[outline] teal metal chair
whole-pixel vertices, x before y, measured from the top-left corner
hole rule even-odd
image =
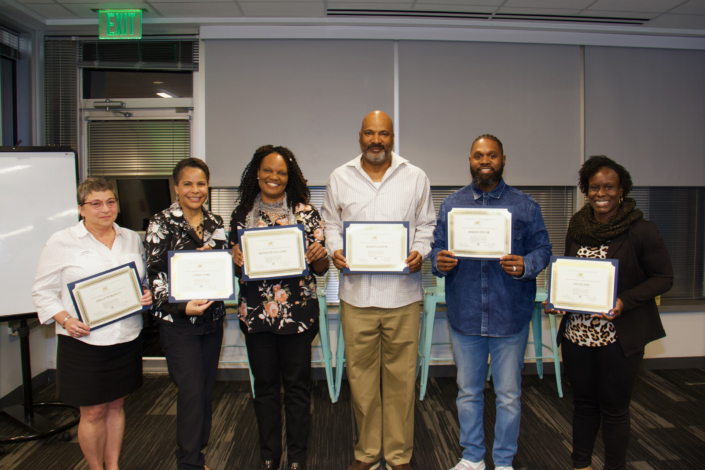
[[[436,309],[438,304],[445,303],[445,278],[437,278],[437,286],[424,289],[424,305],[419,350],[420,388],[419,399],[423,400],[426,392],[429,366],[431,361],[440,360],[452,360],[452,357],[431,357],[431,350],[433,345],[448,345],[448,342],[438,343],[432,343]],[[555,315],[548,315],[551,331],[551,346],[542,344],[542,303],[547,297],[546,288],[538,288],[537,291],[532,319],[533,340],[528,343],[533,344],[535,356],[528,356],[524,359],[532,359],[536,361],[539,377],[543,379],[543,358],[553,358],[558,392],[559,397],[563,397],[558,346],[556,342],[556,320]],[[547,348],[552,351],[552,355],[543,355],[543,348]],[[487,380],[491,378],[491,363],[488,367]]]
[[[330,344],[330,338],[327,305],[327,301],[325,291],[325,278],[316,278],[323,282],[324,288],[317,288],[317,295],[319,303],[319,331],[320,345],[313,347],[321,350],[323,359],[317,360],[312,360],[312,364],[324,364],[325,373],[329,391],[329,395],[333,403],[337,401],[335,390],[332,362],[332,354]],[[249,367],[249,359],[245,359],[230,361],[220,361],[220,364],[228,365],[235,364],[248,364],[248,369],[253,397],[255,396],[254,385],[254,378]],[[222,346],[223,349],[228,348],[245,348],[245,357],[247,357],[246,345],[243,340],[243,344],[227,344]],[[238,305],[237,301],[229,301],[225,302],[226,306],[237,309]],[[239,284],[236,280],[236,295],[239,291]]]
[[[335,395],[331,402],[335,403],[338,401],[341,389],[342,379],[345,368],[345,346],[342,325],[342,321],[339,320],[337,336],[336,362],[334,391]]]

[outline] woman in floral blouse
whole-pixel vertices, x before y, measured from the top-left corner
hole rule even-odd
[[[167,209],[153,216],[147,230],[145,244],[147,270],[149,282],[154,298],[154,313],[159,324],[160,340],[166,358],[170,376],[178,387],[177,408],[177,469],[182,470],[207,469],[202,451],[207,445],[211,426],[211,393],[215,382],[223,334],[223,319],[226,311],[223,303],[204,300],[192,300],[187,303],[169,303],[168,290],[168,250],[187,250],[226,249],[227,245],[222,218],[210,212],[203,207],[208,195],[209,169],[201,159],[188,158],[179,162],[174,169],[173,176],[177,201]]]
[[[286,437],[289,469],[296,470],[306,469],[306,454],[310,423],[310,399],[309,386],[311,367],[311,343],[318,331],[319,306],[314,275],[298,277],[245,282],[240,280],[239,316],[241,329],[245,334],[250,368],[255,380],[255,411],[258,423],[263,469],[279,469],[282,451],[280,386],[283,381],[286,419]],[[302,224],[305,230],[307,248],[306,257],[311,272],[321,275],[327,271],[329,263],[325,249],[320,215],[314,207],[308,204],[309,192],[305,180],[292,152],[286,148],[267,145],[258,149],[242,175],[239,202],[231,218],[230,243],[233,248],[233,257],[240,277],[243,257],[237,242],[237,229],[282,225]]]

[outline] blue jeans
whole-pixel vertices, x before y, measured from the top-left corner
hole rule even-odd
[[[456,402],[458,410],[460,426],[460,444],[464,449],[462,458],[474,462],[483,460],[485,454],[483,416],[483,393],[487,369],[488,355],[491,356],[492,373],[496,398],[497,415],[495,427],[495,440],[492,454],[495,466],[511,466],[517,449],[521,412],[520,400],[521,394],[521,371],[523,367],[525,351],[528,339],[529,323],[517,334],[509,337],[491,337],[460,334],[450,326],[450,331],[454,360],[458,369],[457,380],[459,391]]]

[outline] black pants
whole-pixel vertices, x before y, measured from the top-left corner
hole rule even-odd
[[[317,322],[310,330],[298,334],[282,335],[267,332],[253,333],[245,333],[250,368],[255,380],[254,386],[255,392],[254,406],[258,424],[261,455],[264,460],[280,459],[282,452],[281,386],[283,382],[288,462],[306,462],[307,445],[310,427],[310,403],[311,343],[318,331]]]
[[[630,432],[630,422],[629,407],[633,388],[644,353],[642,352],[626,357],[618,341],[607,346],[597,347],[579,346],[562,337],[561,345],[566,374],[573,390],[574,400],[573,429],[573,450],[572,457],[575,468],[581,469],[591,465],[594,444],[601,422],[605,451],[605,470],[626,469],[626,455]]]
[[[178,387],[177,404],[177,449],[176,454],[178,470],[203,470],[205,463],[205,457],[202,451],[207,445],[211,427],[211,395],[215,382],[223,335],[223,328],[219,327],[212,332],[200,335],[188,335],[186,327],[173,325],[165,322],[160,322],[159,330],[161,345],[166,357],[170,377]]]

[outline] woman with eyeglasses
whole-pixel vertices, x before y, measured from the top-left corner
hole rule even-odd
[[[78,440],[90,470],[117,470],[125,423],[123,407],[124,398],[142,386],[142,359],[140,334],[142,327],[142,317],[138,315],[131,316],[93,331],[78,319],[67,284],[134,261],[141,279],[145,279],[145,262],[142,244],[137,233],[114,224],[118,211],[118,202],[111,184],[103,178],[87,178],[77,189],[78,207],[82,220],[76,225],[53,234],[42,251],[32,292],[40,323],[55,322],[58,341],[57,364],[57,381],[60,398],[63,402],[80,408],[80,420],[78,428]],[[152,304],[151,292],[143,286],[142,305]]]
[[[223,301],[193,300],[186,303],[169,303],[169,287],[168,251],[224,249],[227,243],[222,218],[203,207],[208,195],[209,169],[205,162],[196,158],[186,158],[177,163],[173,171],[176,200],[170,207],[152,217],[145,238],[146,259],[149,284],[154,296],[153,312],[159,325],[160,342],[166,358],[169,375],[178,388],[176,412],[177,470],[207,470],[203,451],[208,442],[211,428],[211,395],[215,382],[222,342],[225,307]]]

